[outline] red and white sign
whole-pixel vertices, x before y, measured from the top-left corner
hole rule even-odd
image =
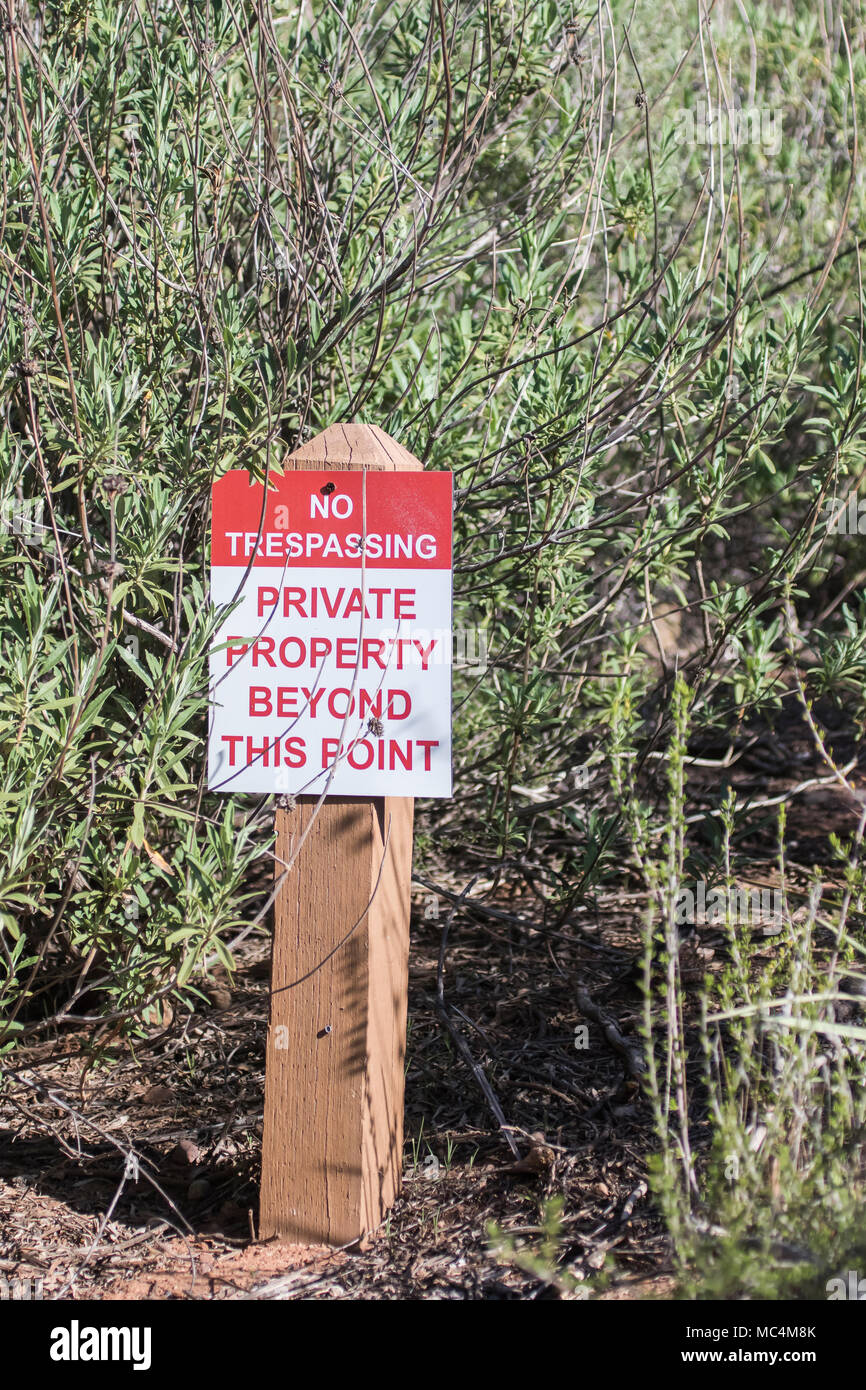
[[[213,487],[211,593],[216,608],[235,604],[216,633],[211,658],[211,711],[209,745],[209,787],[213,791],[328,795],[449,797],[451,793],[451,534],[452,494],[450,473],[296,471],[272,480],[267,492],[242,469],[225,474]]]

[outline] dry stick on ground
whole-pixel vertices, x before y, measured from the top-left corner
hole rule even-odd
[[[613,1216],[591,1233],[589,1239],[596,1241],[610,1237],[629,1221],[638,1202],[643,1200],[646,1196],[648,1191],[647,1183],[641,1180],[627,1195],[615,1212]]]
[[[475,1060],[465,1040],[452,1023],[444,997],[444,967],[449,929],[457,911],[466,895],[470,892],[477,879],[477,874],[468,884],[452,907],[443,925],[437,971],[436,1004],[437,1012],[451,1037],[479,1085],[498,1124],[515,1158],[519,1160],[521,1156],[498,1099],[479,1064]]]
[[[621,1056],[625,1063],[628,1073],[636,1079],[641,1080],[646,1070],[646,1063],[640,1047],[627,1041],[613,1017],[599,1006],[594,1003],[584,988],[578,985],[576,992],[577,1005],[582,1015],[599,1026],[608,1045]]]

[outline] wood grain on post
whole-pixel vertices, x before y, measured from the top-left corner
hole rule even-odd
[[[378,1227],[401,1189],[404,1081],[413,813],[413,799],[328,797],[319,809],[311,830],[275,898],[270,1011],[267,1047],[259,1235],[309,1243],[347,1244]],[[333,425],[289,457],[286,468],[393,471],[422,469],[418,459],[376,426]],[[276,810],[276,876],[282,873],[313,818],[317,797],[302,797],[293,811]]]

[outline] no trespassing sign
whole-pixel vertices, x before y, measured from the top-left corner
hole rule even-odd
[[[242,469],[226,473],[213,488],[211,597],[218,610],[227,609],[212,644],[208,787],[213,791],[318,795],[445,797],[451,796],[452,492],[451,473],[302,470],[271,479],[267,492]]]

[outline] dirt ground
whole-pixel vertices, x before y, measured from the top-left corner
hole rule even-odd
[[[530,1155],[521,1172],[435,1010],[439,928],[418,914],[413,925],[404,1189],[387,1225],[363,1250],[337,1252],[255,1242],[269,961],[264,938],[244,954],[233,982],[213,991],[217,1002],[106,1070],[87,1072],[84,1060],[44,1048],[2,1102],[0,1142],[0,1273],[7,1279],[42,1278],[43,1296],[83,1298],[517,1298],[570,1295],[495,1253],[499,1239],[539,1242],[547,1198],[561,1196],[568,1265],[579,1280],[614,1266],[621,1286],[663,1271],[666,1246],[658,1221],[646,1205],[643,1172],[647,1115],[620,1057],[601,1041],[576,1049],[575,976],[600,998],[618,978],[617,1018],[624,1029],[636,1021],[641,999],[629,973],[638,942],[626,908],[602,909],[601,921],[547,935],[516,924],[527,913],[511,901],[505,920],[475,916],[452,924],[447,973],[447,1003],[500,1100],[521,1153]],[[548,965],[541,984],[531,965],[541,952]],[[72,1032],[61,1045],[73,1054],[79,1043]],[[140,1155],[138,1178],[124,1151]],[[50,1098],[61,1096],[89,1125]],[[623,1204],[631,1197],[631,1215],[620,1222]]]
[[[416,884],[413,912],[403,1193],[384,1227],[361,1248],[339,1251],[256,1242],[269,958],[268,935],[244,943],[234,980],[216,980],[209,999],[102,1070],[89,1070],[74,1030],[16,1057],[16,1073],[0,1097],[0,1279],[41,1279],[44,1299],[492,1299],[669,1298],[675,1294],[668,1241],[646,1184],[646,1157],[655,1148],[650,1112],[628,1063],[628,1044],[636,1041],[642,1000],[637,969],[642,894],[624,889],[552,919],[524,882],[518,891],[501,888],[453,917],[446,952],[445,995],[451,1026],[459,1031],[492,1087],[522,1158],[518,1162],[435,1006],[442,922],[425,919],[430,887]],[[841,790],[820,785],[801,792],[789,808],[792,883],[825,853],[828,832],[851,833],[859,807]],[[773,886],[773,830],[768,821],[750,832],[751,885]],[[722,966],[725,941],[712,927],[698,926],[693,980]],[[552,1220],[551,1202],[557,1203],[558,1272],[533,1261]],[[436,885],[443,906],[463,889],[467,878],[439,869]],[[765,798],[791,781],[766,766],[753,769]],[[578,988],[603,1015],[589,1020],[577,1002]],[[627,1050],[612,1045],[602,1019],[613,1020]],[[589,1025],[585,1048],[575,1029]]]

